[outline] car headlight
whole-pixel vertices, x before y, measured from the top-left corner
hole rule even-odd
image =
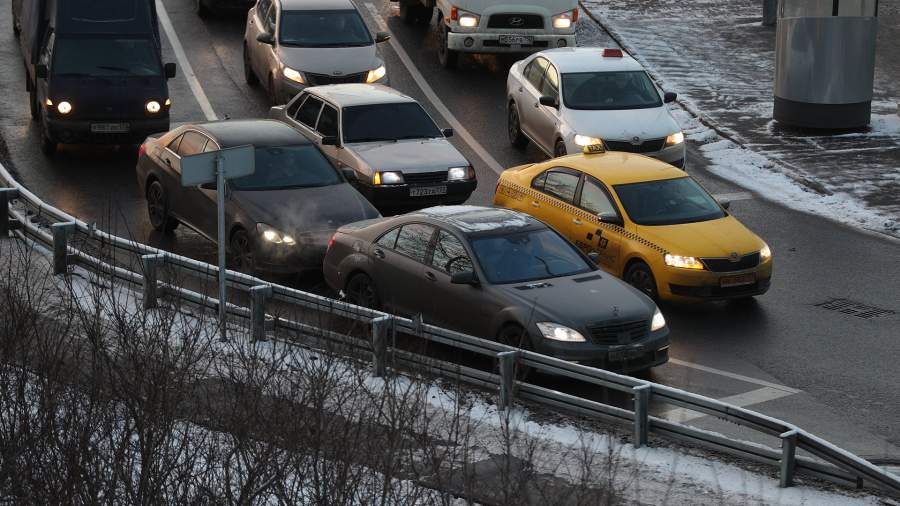
[[[760,254],[760,263],[766,262],[772,258],[772,253],[770,248],[767,244],[761,249]]]
[[[145,104],[145,108],[148,113],[155,114],[160,112],[161,106],[159,102],[155,100],[150,100]]]
[[[651,324],[651,332],[659,330],[666,327],[666,321],[663,315],[657,306],[654,313]]]
[[[72,105],[67,101],[61,101],[57,106],[57,111],[61,114],[65,115],[71,113],[73,109]]]
[[[677,132],[670,135],[666,137],[666,146],[674,146],[683,143],[685,139],[684,132]]]
[[[578,10],[577,8],[572,11],[563,13],[555,16],[552,19],[553,28],[562,30],[571,28],[578,18]]]
[[[388,185],[403,184],[404,182],[403,174],[401,172],[391,171],[387,171],[385,172],[376,172],[374,176],[373,181],[374,185]]]
[[[375,69],[369,71],[367,76],[366,83],[373,83],[385,77],[386,73],[386,69],[384,65],[383,65]]]
[[[574,138],[574,143],[579,146],[582,147],[597,145],[603,145],[603,141],[599,138],[577,134]]]
[[[694,257],[665,254],[665,262],[668,266],[687,269],[702,270],[705,268],[701,261]]]
[[[474,170],[472,166],[468,166],[466,167],[453,167],[448,170],[448,181],[459,181],[471,179],[474,177]]]
[[[547,322],[541,322],[536,325],[545,338],[558,341],[567,342],[586,342],[586,340],[579,332],[564,326],[555,323]]]
[[[296,244],[296,240],[291,236],[283,233],[274,228],[264,224],[257,224],[257,230],[267,242],[292,246]]]
[[[284,66],[283,73],[284,77],[300,84],[306,84],[306,81],[302,73],[289,67]]]

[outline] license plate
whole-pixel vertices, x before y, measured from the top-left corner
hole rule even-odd
[[[627,359],[633,359],[641,357],[646,351],[642,348],[634,348],[630,349],[613,350],[608,353],[608,360],[612,362],[619,362],[623,361]]]
[[[756,281],[754,274],[744,274],[746,275],[741,275],[725,277],[721,278],[720,283],[721,288],[729,288],[750,285],[754,284]]]
[[[96,133],[125,133],[129,131],[130,127],[129,123],[92,123],[91,126],[91,132]]]
[[[443,195],[447,194],[447,186],[434,186],[430,187],[418,187],[410,188],[410,196],[413,197]]]
[[[499,43],[506,45],[533,45],[533,36],[523,35],[517,35],[503,34],[499,36]]]

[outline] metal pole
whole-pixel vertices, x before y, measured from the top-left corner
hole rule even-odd
[[[217,229],[219,281],[218,291],[219,297],[219,322],[221,339],[226,341],[227,337],[226,321],[227,315],[226,286],[226,261],[225,212],[225,170],[223,157],[221,155],[216,157],[217,193]]]
[[[18,189],[12,188],[0,188],[0,238],[4,238],[8,237],[9,232],[14,229],[10,220],[9,209],[9,201],[18,197]]]
[[[792,486],[795,466],[795,461],[798,433],[795,429],[779,435],[782,441],[782,455],[780,463],[781,467],[780,471],[780,487],[784,488]]]
[[[514,398],[515,376],[515,372],[516,366],[520,352],[516,351],[498,353],[497,357],[499,362],[500,382],[500,390],[499,409],[504,410],[508,409],[512,406]]]
[[[393,316],[384,316],[372,320],[373,355],[374,371],[374,377],[382,378],[386,376],[388,332],[393,326]]]
[[[251,316],[251,339],[255,341],[266,341],[266,316],[265,314],[267,301],[271,298],[273,291],[271,285],[261,285],[250,288]]]
[[[56,223],[51,225],[51,229],[53,240],[53,271],[54,275],[60,275],[68,273],[68,237],[75,228],[75,223],[70,222],[64,223]]]
[[[143,298],[142,305],[144,309],[152,309],[157,307],[158,295],[157,285],[158,277],[158,267],[164,263],[166,255],[160,254],[155,255],[143,255],[141,259],[143,271]]]
[[[651,385],[641,385],[633,387],[634,403],[634,448],[640,448],[648,443],[649,416],[648,412],[651,389]]]

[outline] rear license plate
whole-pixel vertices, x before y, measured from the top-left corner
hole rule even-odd
[[[410,196],[413,197],[443,195],[447,194],[447,186],[434,186],[430,187],[418,187],[410,188]]]
[[[129,123],[92,123],[91,126],[91,133],[125,133],[129,131],[130,127]]]
[[[533,45],[533,36],[523,35],[519,35],[503,34],[499,36],[499,43],[505,45]]]
[[[720,283],[721,288],[729,288],[750,285],[754,284],[756,281],[754,274],[744,274],[746,275],[741,275],[725,277],[721,278]]]

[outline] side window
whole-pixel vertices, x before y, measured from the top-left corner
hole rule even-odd
[[[296,120],[314,130],[318,117],[318,116],[323,104],[321,100],[313,96],[309,96],[299,109],[296,118]]]
[[[393,250],[395,247],[400,230],[399,226],[398,228],[395,228],[381,236],[376,242],[376,244],[385,248]]]
[[[179,145],[183,138],[184,138],[184,134],[182,134],[177,137],[169,143],[167,147],[174,153],[178,153],[178,151]]]
[[[220,148],[213,140],[209,140],[206,145],[203,151],[206,152],[210,152],[219,150]]]
[[[333,136],[338,136],[338,111],[333,107],[327,104],[323,107],[316,130],[324,137]]]
[[[452,276],[454,274],[473,270],[473,265],[462,243],[456,237],[445,231],[441,230],[438,237],[431,263],[433,267],[442,271]]]
[[[617,216],[616,210],[608,195],[600,185],[600,184],[592,179],[586,179],[582,189],[580,200],[580,207],[600,217],[613,217]]]
[[[271,0],[259,0],[256,8],[256,12],[260,19],[264,19],[269,10],[271,6]]]
[[[565,172],[550,170],[552,171],[548,171],[544,188],[544,192],[552,195],[568,203],[573,203],[579,180],[579,177],[573,174]]]
[[[274,35],[276,27],[277,6],[273,3],[271,7],[268,11],[267,15],[264,21],[266,28],[269,33]]]
[[[540,90],[542,78],[546,68],[549,62],[545,58],[537,57],[525,68],[524,75],[525,79],[537,89]]]
[[[196,132],[190,131],[185,133],[181,142],[178,148],[178,154],[182,157],[200,153],[203,151],[208,140],[205,136]]]
[[[302,93],[295,98],[287,107],[285,112],[287,117],[294,118],[304,101],[308,96],[308,94]]]
[[[402,227],[398,236],[395,250],[399,253],[403,254],[421,263],[425,263],[426,255],[434,230],[432,226],[420,224],[410,224]]]
[[[558,75],[556,69],[551,64],[547,69],[540,87],[541,93],[544,96],[558,97],[559,81]]]
[[[544,189],[547,176],[547,172],[544,172],[532,180],[532,187],[541,191],[545,190]]]

